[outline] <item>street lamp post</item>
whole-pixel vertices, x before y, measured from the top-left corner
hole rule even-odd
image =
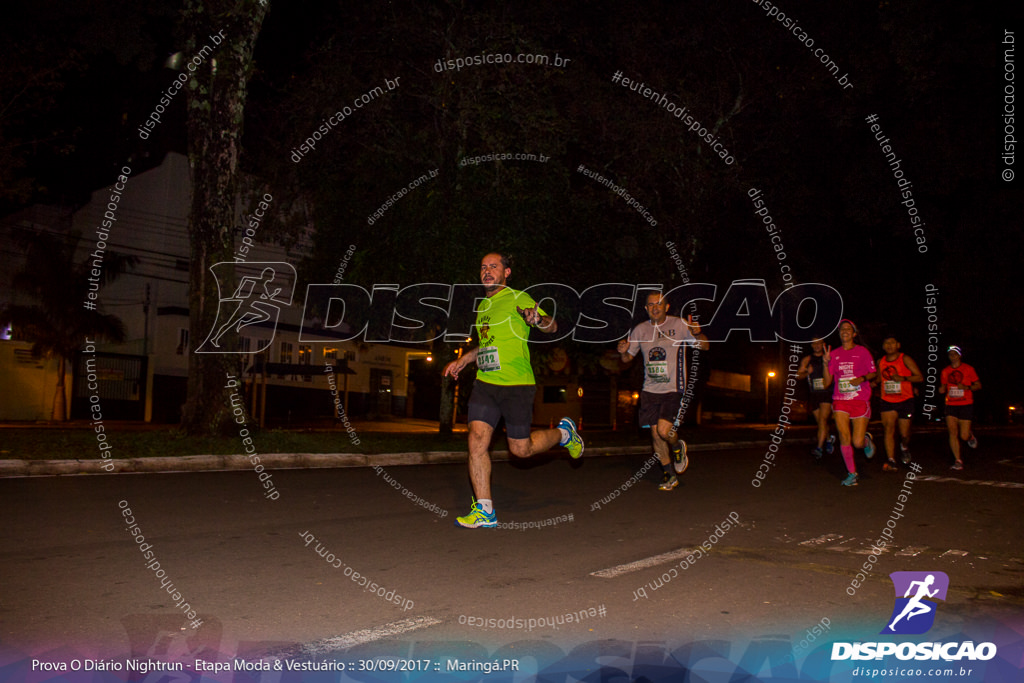
[[[766,425],[770,424],[769,409],[769,385],[770,379],[775,377],[776,373],[773,371],[768,371],[766,375],[765,384],[765,423]]]

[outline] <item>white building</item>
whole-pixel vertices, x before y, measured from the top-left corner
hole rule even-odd
[[[95,293],[98,310],[116,315],[125,323],[126,341],[122,344],[99,344],[97,360],[101,382],[100,396],[110,417],[177,422],[185,395],[188,363],[196,341],[189,339],[188,297],[189,244],[187,227],[191,187],[188,160],[182,155],[170,152],[159,166],[147,171],[127,174],[93,193],[90,202],[72,214],[50,207],[35,206],[6,218],[2,225],[6,268],[4,283],[22,266],[10,236],[13,228],[81,233],[79,261],[102,265],[101,257],[112,251],[139,259],[135,268]],[[274,337],[261,362],[320,366],[346,359],[353,374],[347,376],[351,415],[405,414],[409,362],[427,356],[425,348],[340,342],[328,332],[310,337],[308,329],[299,343],[304,291],[295,291],[291,305],[282,307],[276,329],[270,323],[238,329],[245,343],[257,344]],[[0,400],[0,419],[49,419],[57,371],[44,363],[26,360],[25,350],[32,345],[6,339],[0,358],[0,375],[33,395],[23,399],[10,397]],[[320,369],[310,373],[267,376],[266,414],[271,421],[300,421],[333,415],[327,375]],[[310,253],[312,227],[289,248],[261,240],[263,228],[276,220],[274,203],[267,201],[262,222],[251,237],[254,246],[243,256],[247,263],[278,262],[297,264]],[[69,367],[69,398],[72,418],[86,418],[82,372]],[[237,227],[236,245],[242,244],[242,228]]]

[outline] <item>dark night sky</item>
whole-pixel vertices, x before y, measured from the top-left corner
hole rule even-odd
[[[537,140],[553,153],[549,168],[514,175],[530,217],[569,201],[546,233],[534,223],[509,235],[548,255],[524,274],[584,287],[597,281],[651,282],[668,279],[675,270],[662,243],[695,238],[698,243],[689,276],[724,287],[735,278],[764,278],[774,295],[781,285],[778,263],[746,191],[760,188],[798,280],[826,282],[842,292],[848,316],[860,322],[877,354],[884,330],[904,337],[904,349],[921,360],[925,344],[924,286],[937,285],[943,344],[959,343],[986,383],[989,411],[1018,401],[1024,363],[1004,357],[1018,311],[1013,276],[1021,262],[1019,180],[1002,180],[1003,30],[1016,28],[1005,11],[952,2],[846,3],[786,2],[784,9],[836,63],[854,87],[844,89],[793,33],[751,0],[720,3],[495,3],[458,10],[445,3],[273,3],[260,39],[246,122],[246,169],[310,186],[314,172],[330,178],[338,201],[330,239],[363,245],[377,239],[364,223],[351,222],[430,161],[442,166],[459,155],[523,149]],[[18,102],[0,117],[0,141],[27,164],[13,175],[33,181],[31,197],[2,198],[7,212],[29,202],[75,204],[106,183],[126,158],[157,164],[168,149],[184,151],[183,97],[173,104],[156,136],[142,143],[133,133],[175,73],[162,65],[183,41],[175,31],[176,3],[142,9],[119,2],[41,3],[19,10],[5,28],[5,64],[18,64],[3,79],[3,103]],[[283,157],[338,103],[338,93],[353,94],[394,75],[409,84],[382,109],[346,120],[297,172]],[[717,135],[737,158],[729,168],[711,157],[678,120],[610,80],[619,71],[672,95],[705,122],[723,121]],[[473,67],[456,74],[435,72],[436,59],[503,51],[510,45],[573,59],[562,74],[514,65]],[[891,141],[926,225],[927,255],[916,251],[907,209],[865,117],[873,114]],[[580,163],[619,181],[661,217],[655,231],[619,200],[609,203],[591,181],[574,172]],[[410,215],[428,210],[410,203],[393,217],[379,248],[399,250]],[[610,225],[591,229],[580,208],[601,201]],[[468,122],[464,138],[432,135],[446,117]],[[717,356],[749,356],[746,343],[728,342]],[[62,88],[39,86],[43,73],[54,73]],[[470,255],[488,248],[484,230]],[[469,117],[479,87],[482,113]],[[472,278],[476,263],[467,258],[466,278]],[[456,110],[440,113],[445,96]]]

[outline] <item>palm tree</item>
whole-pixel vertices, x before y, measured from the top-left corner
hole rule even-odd
[[[24,295],[32,304],[9,304],[0,308],[0,326],[12,325],[15,338],[33,342],[33,356],[58,359],[58,375],[51,420],[67,421],[65,378],[66,363],[81,349],[86,338],[118,342],[125,340],[124,326],[117,316],[87,309],[84,302],[89,302],[90,276],[98,287],[115,279],[138,261],[136,257],[107,252],[104,256],[100,276],[94,277],[91,262],[75,264],[75,252],[82,235],[76,232],[61,234],[24,231],[17,239],[27,248],[24,268],[13,276],[12,286],[15,293]]]

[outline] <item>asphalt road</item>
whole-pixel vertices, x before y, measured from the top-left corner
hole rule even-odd
[[[478,530],[454,529],[452,518],[469,510],[469,488],[464,465],[445,465],[271,472],[279,499],[268,499],[255,471],[0,479],[2,597],[0,601],[0,644],[26,654],[57,657],[76,652],[97,656],[210,657],[263,653],[324,654],[367,642],[362,648],[421,654],[448,647],[486,657],[489,650],[528,640],[563,650],[598,640],[677,645],[706,639],[799,638],[810,628],[827,622],[829,636],[863,639],[877,634],[894,607],[890,571],[943,571],[950,577],[950,591],[932,633],[956,633],[967,621],[1020,621],[1024,612],[1023,433],[982,432],[980,450],[966,452],[967,471],[951,473],[943,435],[921,435],[915,443],[916,478],[881,471],[881,457],[859,463],[863,481],[857,488],[842,488],[839,454],[815,464],[804,446],[785,445],[759,488],[752,485],[766,448],[696,453],[679,489],[660,493],[655,469],[631,484],[645,457],[593,457],[573,462],[561,451],[527,461],[495,464],[494,494],[500,522],[541,528]],[[851,583],[891,519],[893,541],[857,588]],[[134,543],[125,508],[148,546]]]

